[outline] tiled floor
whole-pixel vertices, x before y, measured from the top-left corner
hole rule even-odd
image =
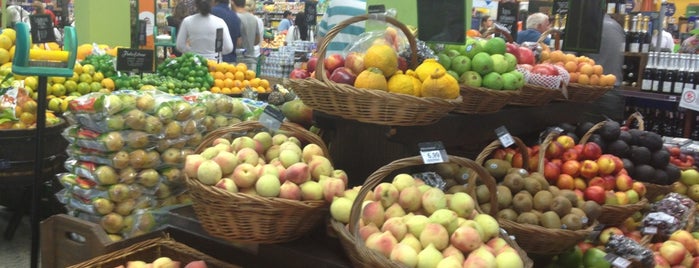
[[[0,268],[15,268],[30,267],[31,236],[31,232],[29,216],[24,216],[12,240],[6,240],[0,235]],[[4,207],[0,206],[0,234],[3,234],[11,216],[11,212]]]

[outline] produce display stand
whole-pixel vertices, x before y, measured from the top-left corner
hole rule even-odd
[[[47,80],[49,76],[66,77],[72,77],[77,53],[77,39],[74,27],[64,27],[64,51],[68,52],[68,58],[66,62],[60,62],[37,60],[30,59],[30,48],[31,46],[29,25],[21,22],[16,25],[16,48],[12,68],[13,73],[20,75],[37,75],[39,78],[37,91],[39,100],[46,100],[47,96]],[[46,127],[46,115],[44,111],[47,109],[47,101],[38,101],[37,114],[37,118],[35,140],[34,182],[32,187],[31,218],[32,241],[31,242],[31,267],[38,267],[39,251],[39,212],[40,191],[39,191],[44,161],[39,161],[43,158],[45,142],[42,138]],[[35,26],[34,31],[46,30]],[[34,42],[41,42],[44,40],[39,40],[34,37]]]

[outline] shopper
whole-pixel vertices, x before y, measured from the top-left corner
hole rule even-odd
[[[288,30],[293,24],[293,14],[289,11],[288,10],[283,12],[282,19],[279,24],[277,29],[280,33]]]
[[[44,3],[37,1],[36,1],[32,3],[32,7],[34,8],[34,12],[31,14],[46,14],[50,16],[54,27],[58,27],[58,21],[55,15],[51,10],[47,9],[46,8]]]
[[[257,64],[257,57],[255,56],[254,45],[260,43],[260,32],[258,29],[258,22],[255,16],[246,10],[246,0],[233,0],[233,7],[237,13],[241,23],[241,36],[236,47],[239,49],[243,49],[242,53],[238,53],[238,62],[246,63],[248,70],[256,70]]]
[[[481,19],[480,24],[479,31],[481,35],[484,35],[493,25],[493,20],[490,15],[484,15]]]
[[[175,5],[175,6],[172,14],[166,17],[167,23],[169,27],[174,27],[175,31],[174,35],[180,32],[181,24],[184,18],[188,16],[186,13],[186,5],[182,1]],[[173,48],[172,52],[177,57],[181,56],[181,52],[175,48]],[[172,31],[170,34],[173,35]]]
[[[329,30],[341,22],[352,17],[366,14],[366,0],[331,0],[318,26],[318,35],[317,42],[318,44],[322,43]],[[365,22],[358,22],[343,28],[328,44],[326,51],[326,55],[337,53],[344,54],[344,51],[350,44],[358,39],[359,35],[365,32]]]
[[[619,44],[624,43],[624,32],[620,24],[608,14],[605,14],[603,19],[602,32],[602,37],[598,54],[585,54],[590,58],[603,67],[605,74],[612,74],[616,76],[616,81],[615,88],[609,91],[601,97],[593,104],[594,108],[589,110],[594,112],[583,114],[586,121],[597,122],[609,118],[619,122],[624,121],[624,109],[625,103],[624,99],[619,93],[619,87],[623,78],[623,73],[622,68],[624,61],[623,53],[618,53]]]
[[[257,18],[258,25],[258,29],[260,37],[260,41],[254,45],[254,56],[258,59],[261,54],[261,49],[260,49],[265,30],[264,25],[264,21],[259,16],[255,15],[256,20]],[[256,5],[256,1],[254,0],[246,0],[246,8],[249,13],[254,14]]]
[[[661,32],[661,40],[659,44],[660,51],[667,52],[673,52],[675,44],[674,41],[672,34],[662,29]],[[651,42],[651,46],[654,51],[655,47],[659,45],[658,44],[657,38],[658,38],[657,32],[658,34],[657,29],[652,36]]]
[[[241,23],[239,18],[235,12],[231,9],[230,4],[230,0],[215,0],[216,5],[212,7],[211,14],[212,14],[224,20],[227,26],[230,35],[231,41],[233,39],[234,47],[241,35],[240,31],[241,29]],[[235,50],[230,53],[223,55],[222,61],[226,62],[231,63],[237,62]]]
[[[183,53],[192,52],[213,60],[217,60],[219,56],[215,51],[216,32],[219,28],[223,30],[223,38],[222,55],[230,53],[234,50],[234,46],[227,25],[222,19],[210,14],[212,8],[210,0],[195,0],[196,5],[199,13],[186,17],[181,24],[180,30],[177,36],[176,48]]]
[[[537,42],[541,35],[543,33],[549,29],[550,27],[549,17],[545,14],[538,12],[540,13],[535,13],[528,16],[526,22],[526,30],[521,31],[517,33],[517,38],[516,42],[519,44],[526,42]],[[550,44],[550,39],[548,36],[544,41],[545,44]]]
[[[303,11],[297,13],[296,17],[294,22],[297,27],[299,35],[300,40],[307,41],[308,39],[308,27],[306,19],[308,19]]]
[[[19,22],[23,22],[27,24],[28,26],[30,25],[29,18],[30,14],[29,12],[18,5],[8,5],[6,9],[7,11],[7,23],[8,27],[13,28],[15,24]]]
[[[694,34],[683,41],[680,49],[679,52],[682,53],[698,54],[699,52],[699,28],[689,32]]]

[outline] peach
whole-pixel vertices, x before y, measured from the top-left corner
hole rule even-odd
[[[598,166],[598,173],[601,175],[607,175],[612,174],[615,170],[616,169],[615,162],[612,158],[612,155],[606,154],[604,154],[599,157],[596,161],[596,162]]]
[[[197,170],[197,174],[196,178],[204,184],[207,185],[215,185],[218,181],[222,179],[222,172],[220,167],[217,163],[212,160],[205,160],[199,166]]]
[[[418,260],[417,267],[436,267],[440,261],[444,258],[441,252],[432,244],[431,244],[423,248],[423,250],[418,253]]]
[[[580,175],[585,178],[590,179],[598,175],[599,166],[597,165],[596,161],[590,160],[584,160],[581,164],[580,171]]]
[[[452,256],[456,257],[459,261],[459,264],[463,263],[463,262],[465,259],[465,257],[463,253],[458,249],[452,245],[450,245],[442,251],[442,255],[446,258]]]
[[[385,211],[382,205],[377,201],[370,201],[363,207],[361,219],[366,223],[372,222],[377,226],[382,226],[384,222],[385,218]]]
[[[545,155],[546,159],[554,159],[558,158],[562,155],[565,150],[565,149],[562,144],[557,141],[552,141],[549,145],[546,150]]]
[[[305,182],[310,180],[311,176],[309,167],[306,163],[298,162],[285,169],[281,178],[281,180],[286,181],[290,181],[300,185]]]
[[[569,176],[575,177],[579,176],[580,172],[580,169],[581,165],[579,161],[575,160],[567,160],[562,164],[561,169],[561,173],[564,174],[571,175]]]
[[[238,159],[236,155],[230,152],[224,151],[220,151],[216,156],[211,159],[219,165],[221,169],[223,174],[227,175],[233,172],[238,163]]]
[[[284,134],[276,134],[272,137],[273,145],[279,145],[283,143],[288,140],[288,136],[287,136]]]
[[[257,165],[259,161],[259,155],[254,149],[248,148],[243,148],[239,150],[238,150],[236,154],[239,163],[246,163],[254,165]]]
[[[461,226],[455,230],[450,239],[451,245],[464,252],[468,253],[480,247],[483,243],[479,234],[478,231],[471,227],[465,226]]]
[[[319,145],[311,143],[303,147],[302,152],[302,160],[308,164],[311,160],[312,156],[316,155],[319,156],[325,156],[323,151],[321,147]]]
[[[393,178],[393,179],[391,183],[398,191],[402,191],[404,189],[415,185],[414,177],[408,174],[402,173],[397,175]]]
[[[673,240],[669,240],[662,243],[659,250],[660,254],[671,266],[675,265],[679,265],[685,258],[687,250],[682,243]]]
[[[407,187],[400,191],[398,199],[398,204],[407,212],[413,212],[418,210],[422,205],[422,199],[421,201],[422,194],[419,189],[415,186]]]
[[[234,138],[231,144],[232,149],[237,152],[244,148],[248,148],[252,149],[257,152],[260,153],[264,152],[262,144],[258,141],[257,141],[250,137],[245,136]]]
[[[343,195],[345,189],[345,185],[343,181],[339,179],[328,177],[325,181],[324,183],[321,183],[324,199],[328,202],[332,202],[334,198],[334,197],[338,197]]]
[[[324,175],[325,176],[332,176],[333,172],[333,167],[330,161],[326,157],[322,156],[314,155],[308,163],[311,174],[312,179],[319,180],[320,176]]]
[[[639,196],[645,196],[647,191],[645,184],[642,184],[644,183],[638,181],[634,181],[632,184],[632,189],[637,192]]]
[[[430,244],[434,245],[437,250],[442,250],[449,245],[449,235],[447,229],[443,226],[441,224],[429,222],[425,226],[422,232],[419,237],[419,239],[424,249]]]
[[[278,157],[282,164],[285,168],[289,168],[292,165],[301,162],[301,156],[293,150],[289,150],[281,149],[281,150]]]
[[[464,218],[468,216],[472,213],[475,208],[475,202],[471,196],[462,192],[458,192],[453,194],[447,203],[448,208],[456,213],[460,217],[464,217]]]
[[[399,243],[392,249],[389,259],[396,262],[401,263],[408,267],[416,267],[418,260],[418,255],[417,251],[408,245]]]
[[[200,155],[196,154],[186,155],[185,162],[184,171],[186,175],[190,178],[196,178],[197,176],[197,171],[199,167],[206,159]]]
[[[318,182],[312,181],[306,181],[299,186],[301,190],[301,194],[302,200],[323,200],[323,193],[322,188]]]
[[[266,132],[262,131],[264,132],[258,132],[251,138],[255,141],[260,144],[262,152],[258,152],[261,154],[271,147],[273,144],[272,137],[270,133]]]
[[[279,145],[273,145],[265,151],[264,155],[265,159],[269,160],[276,159],[279,157],[280,151]]]
[[[565,174],[560,174],[556,182],[556,186],[560,189],[568,189],[570,190],[575,189],[575,180],[571,175]]]
[[[523,260],[521,258],[516,252],[512,251],[507,251],[509,252],[504,252],[495,256],[495,260],[497,267],[523,268],[524,266]]]
[[[253,187],[258,177],[257,174],[257,168],[251,164],[243,163],[238,165],[230,176],[239,188],[248,188]]]
[[[376,186],[373,191],[374,195],[373,199],[381,202],[385,209],[390,206],[397,201],[399,196],[399,192],[396,187],[392,184],[387,182],[383,182]]]
[[[407,226],[404,221],[402,217],[393,217],[391,218],[387,218],[383,225],[382,224],[381,231],[383,232],[388,231],[398,240],[402,240],[408,232]]]
[[[602,152],[602,151],[599,145],[593,142],[586,142],[582,147],[581,155],[583,160],[584,159],[589,160],[593,160],[597,159],[601,156]]]
[[[398,243],[396,239],[390,232],[386,231],[382,233],[375,233],[369,236],[365,242],[365,246],[370,249],[374,250],[382,254],[389,259],[391,252]]]
[[[462,267],[462,263],[457,256],[448,256],[450,257],[445,257],[437,264],[436,268],[458,268]]]
[[[561,172],[560,166],[557,165],[553,162],[546,162],[544,166],[544,176],[549,182],[553,182],[557,179]]]
[[[501,250],[502,249],[508,246],[507,241],[506,242],[503,238],[497,237],[495,237],[486,242],[486,246],[487,245],[492,248],[495,252],[500,252]]]
[[[280,177],[281,173],[280,169],[276,166],[272,164],[263,164],[265,165],[260,165],[256,166],[258,170],[258,174],[257,172],[258,177],[267,174],[274,175],[278,177]]]
[[[429,221],[429,220],[426,216],[422,215],[415,215],[406,220],[406,224],[410,233],[417,238],[419,238],[425,227]]]
[[[434,188],[430,188],[424,192],[421,198],[423,207],[427,213],[427,214],[431,214],[435,211],[439,209],[446,208],[446,197],[444,193],[440,189]]]
[[[406,215],[406,213],[403,209],[398,203],[394,203],[394,204],[387,208],[386,207],[385,214],[385,218],[388,219],[394,217],[401,217]]]
[[[481,247],[470,253],[464,262],[462,267],[496,267],[495,257],[486,247]]]
[[[377,226],[373,223],[370,222],[370,223],[360,227],[359,230],[360,237],[365,241],[373,234],[377,234],[381,232]]]
[[[348,177],[347,173],[343,170],[338,169],[334,169],[331,177],[337,178],[342,180],[345,184],[346,185],[348,185]]]
[[[228,178],[222,178],[219,182],[215,184],[215,187],[218,187],[232,193],[234,193],[238,192],[238,189],[235,183],[232,179]]]
[[[622,191],[626,191],[632,189],[634,183],[633,179],[629,176],[625,174],[620,174],[616,176],[615,181],[615,185],[617,190]]]
[[[255,189],[257,193],[261,196],[266,197],[276,197],[280,194],[281,188],[281,184],[278,177],[274,175],[269,174],[265,174],[257,179],[255,185]]]

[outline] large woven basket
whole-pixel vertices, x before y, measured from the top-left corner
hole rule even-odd
[[[626,219],[642,209],[648,204],[648,200],[645,196],[638,202],[633,204],[621,205],[612,205],[606,204],[602,206],[601,214],[598,219],[598,223],[610,226],[620,226]],[[579,144],[585,144],[589,138],[593,133],[605,125],[605,120],[596,124],[585,133],[580,139]]]
[[[328,204],[324,201],[300,201],[281,198],[273,198],[241,193],[232,193],[220,188],[202,184],[199,180],[191,178],[185,178],[192,198],[194,210],[204,229],[213,236],[236,242],[275,243],[290,241],[302,236],[319,223],[327,213]],[[246,121],[227,127],[217,129],[208,134],[197,148],[195,152],[200,153],[217,138],[229,135],[241,136],[262,130],[263,126],[258,121]],[[302,143],[315,143],[321,147],[325,155],[329,155],[325,143],[316,135],[293,123],[283,122],[278,133],[283,133],[289,136],[297,137]]]
[[[513,105],[524,106],[542,106],[547,104],[559,95],[561,94],[560,90],[548,88],[532,84],[526,83],[523,88],[519,90],[519,94],[513,96],[509,102],[509,104]]]
[[[518,95],[520,91],[500,90],[494,90],[481,87],[471,87],[462,84],[460,87],[460,91],[463,102],[454,109],[454,112],[469,114],[474,114],[493,113],[498,111],[507,104],[510,100]]]
[[[551,255],[557,254],[566,251],[579,242],[585,239],[591,232],[591,227],[583,230],[550,229],[542,226],[518,223],[514,221],[498,218],[500,226],[516,238],[516,242],[522,249],[528,253]],[[486,158],[496,149],[503,145],[499,140],[495,140],[485,147],[477,157],[476,162],[481,165],[486,161]],[[528,166],[529,157],[526,145],[518,137],[513,138],[518,149],[523,156],[523,160],[524,166]],[[475,176],[471,176],[469,180],[469,193],[473,192],[470,187],[475,184]],[[490,201],[491,207],[491,214],[495,216],[498,211],[497,208],[493,212],[494,207]],[[477,210],[482,210],[478,206]]]
[[[348,226],[331,218],[331,226],[337,233],[342,245],[351,261],[354,267],[403,267],[401,263],[394,262],[377,252],[367,248],[359,235],[359,223],[362,201],[367,194],[377,185],[393,172],[404,168],[423,165],[424,163],[421,157],[410,157],[394,161],[380,168],[369,176],[362,186],[353,204],[351,212]],[[468,159],[449,155],[449,162],[473,169],[478,174],[483,178],[490,177],[487,183],[491,193],[495,193],[495,181],[482,167],[473,161]],[[508,244],[518,252],[524,262],[525,267],[532,267],[533,263],[526,254],[508,235],[503,233],[499,236],[506,240]],[[492,203],[497,205],[497,195],[491,194],[490,199]]]
[[[168,257],[174,261],[179,261],[183,266],[189,262],[202,260],[206,263],[207,267],[228,267],[233,268],[238,266],[221,261],[203,253],[182,243],[177,242],[170,238],[156,238],[137,243],[125,248],[93,258],[84,262],[69,267],[72,268],[110,268],[117,267],[121,265],[125,266],[128,261],[138,261],[151,262],[160,257]]]
[[[408,38],[411,50],[411,67],[415,68],[417,64],[417,49],[415,39],[406,26],[392,17],[372,14],[352,17],[338,24],[330,30],[318,49],[320,59],[316,67],[316,76],[321,78],[293,79],[285,79],[285,85],[295,91],[305,104],[319,111],[349,119],[367,123],[398,126],[407,126],[426,125],[434,123],[451,111],[462,102],[461,97],[451,100],[432,97],[420,97],[404,94],[397,94],[379,90],[358,89],[350,85],[331,82],[325,73],[323,62],[329,42],[344,28],[354,23],[372,19],[385,21],[394,25],[401,29]]]
[[[577,83],[568,83],[567,90],[568,98],[560,97],[555,99],[558,100],[568,101],[575,102],[592,102],[598,99],[607,92],[614,88],[610,86],[601,86],[585,85]]]

